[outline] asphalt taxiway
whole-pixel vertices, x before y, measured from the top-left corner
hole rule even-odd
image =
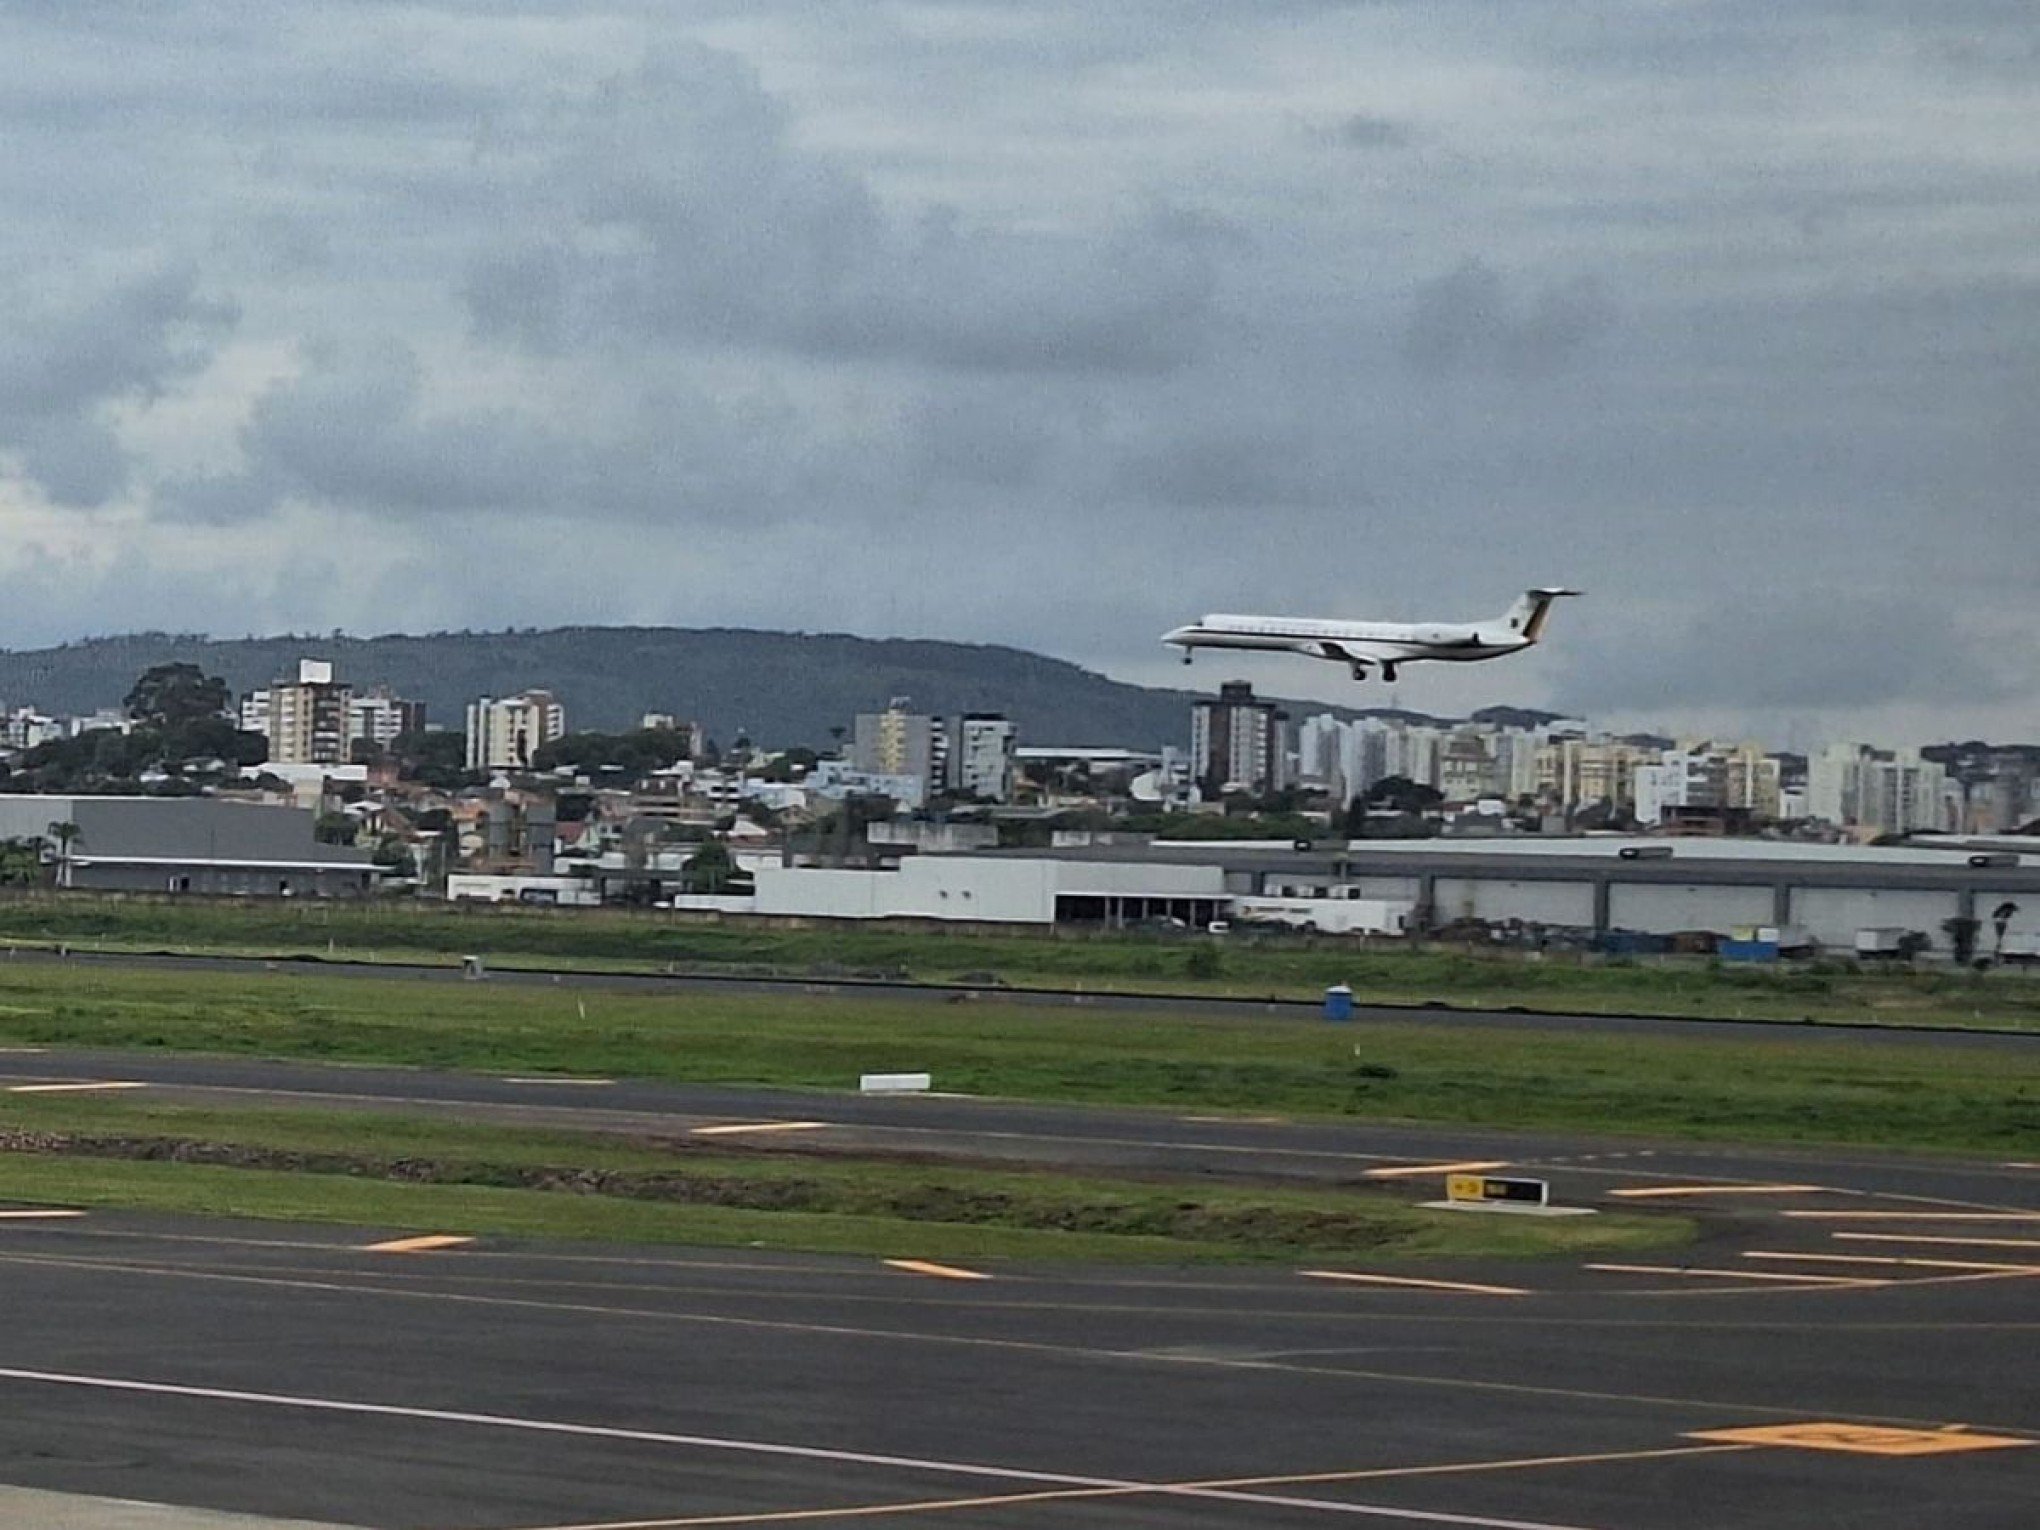
[[[1695,1530],[1701,1526],[2010,1527],[2030,1525],[2040,1492],[2032,1266],[1997,1255],[1995,1268],[1769,1266],[1764,1284],[1559,1264],[1397,1266],[1398,1286],[1332,1279],[1339,1272],[1141,1272],[1009,1267],[978,1271],[756,1254],[458,1244],[426,1249],[379,1232],[90,1215],[0,1222],[0,1478],[20,1488],[390,1530],[806,1524],[1061,1527],[1296,1525],[1345,1520],[1537,1530]]]
[[[0,1483],[60,1498],[0,1495],[0,1524],[114,1526],[112,1499],[373,1530],[489,1530],[809,1524],[987,1527],[1288,1526],[1338,1519],[1527,1530],[1699,1530],[1699,1526],[2030,1527],[2040,1496],[2040,1167],[2028,1162],[1580,1140],[1537,1134],[1204,1117],[940,1098],[898,1099],[584,1080],[496,1078],[178,1056],[19,1051],[0,1056],[0,1088],[129,1089],[142,1097],[452,1114],[754,1143],[1416,1186],[1471,1162],[1549,1177],[1560,1199],[1700,1211],[1710,1237],[1672,1255],[1530,1262],[1341,1263],[1337,1269],[1168,1271],[950,1265],[710,1251],[543,1246],[465,1237],[0,1208]],[[267,1530],[259,1525],[175,1518],[135,1521],[148,1530]]]

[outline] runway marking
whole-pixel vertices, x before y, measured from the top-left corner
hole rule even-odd
[[[1964,1222],[2040,1222],[2040,1212],[2006,1211],[1936,1212],[1826,1210],[1790,1209],[1779,1214],[1787,1218],[1823,1220],[1885,1220]]]
[[[1612,1198],[1644,1199],[1724,1194],[1753,1195],[1820,1193],[1834,1193],[1826,1186],[1779,1183],[1775,1184],[1722,1182],[1714,1184],[1616,1189],[1606,1192]]]
[[[1473,1527],[1477,1530],[1580,1530],[1575,1526],[1353,1502],[1104,1477],[832,1448],[472,1412],[0,1367],[0,1379],[111,1392],[194,1399],[317,1413],[411,1420],[588,1439],[597,1439],[844,1465],[871,1466],[921,1474],[971,1477],[1121,1493],[1148,1494],[1308,1510],[1421,1523]],[[1341,1473],[1314,1480],[1339,1480]]]
[[[1368,1273],[1322,1270],[1302,1270],[1299,1274],[1314,1279],[1367,1284],[1389,1287],[1421,1289],[1498,1296],[1522,1296],[1534,1293],[1520,1288]]]
[[[1721,1268],[1595,1263],[1582,1268],[1600,1272],[1731,1278],[1764,1282],[1788,1282],[1807,1290],[1836,1287],[1872,1287],[1892,1284],[1889,1280],[1867,1278],[1801,1274],[1789,1274]]]
[[[86,1216],[86,1211],[78,1209],[0,1209],[0,1220],[21,1220],[74,1219]]]
[[[1949,1246],[2040,1250],[2040,1240],[2031,1239],[1943,1236],[1920,1234],[1868,1233],[1839,1232],[1831,1235],[1836,1241],[1918,1244]]]
[[[2040,1264],[1964,1261],[1903,1256],[1856,1255],[1831,1253],[1745,1250],[1742,1257],[1751,1259],[1797,1261],[1944,1269],[2026,1274],[2040,1274]]]
[[[502,1083],[524,1085],[548,1085],[613,1086],[616,1082],[613,1078],[565,1076],[510,1076],[499,1079]]]
[[[1431,1163],[1408,1166],[1386,1167],[1366,1170],[1363,1177],[1379,1179],[1460,1173],[1476,1173],[1508,1167],[1508,1161],[1474,1161],[1454,1163]]]
[[[917,1259],[886,1259],[881,1262],[887,1267],[909,1273],[944,1279],[968,1281],[987,1281],[995,1278],[988,1273]]]
[[[363,1251],[386,1253],[419,1253],[466,1245],[475,1241],[472,1236],[435,1234],[414,1236],[363,1246]]]
[[[1801,1423],[1689,1432],[1687,1438],[1888,1456],[1917,1456],[2029,1446],[2036,1442],[2021,1438],[1970,1433],[1958,1426],[1931,1431],[1876,1427],[1835,1422]]]
[[[689,1135],[700,1136],[715,1136],[751,1133],[764,1133],[808,1131],[827,1127],[831,1123],[808,1120],[794,1120],[721,1124],[693,1128]]]
[[[138,1081],[82,1081],[74,1082],[23,1084],[8,1086],[6,1092],[14,1094],[48,1094],[99,1091],[122,1091],[143,1089],[150,1087],[147,1083]]]
[[[754,1525],[920,1513],[1173,1492],[1358,1481],[1376,1479],[1476,1473],[1712,1454],[1744,1453],[1758,1448],[1754,1444],[1724,1443],[1546,1457],[1508,1459],[1289,1475],[1180,1481],[1148,1487],[1067,1489],[940,1500],[914,1500],[835,1507],[545,1526],[536,1530],[691,1530],[695,1527]]]
[[[1066,1359],[1287,1373],[1347,1382],[1364,1381],[1511,1397],[1584,1401],[1703,1412],[1796,1416],[1799,1411],[1768,1403],[1585,1388],[1356,1367],[1300,1365],[1277,1360],[1085,1347],[1044,1342],[837,1323],[817,1323],[577,1301],[551,1301],[465,1292],[362,1284],[363,1271],[327,1272],[349,1278],[320,1279],[241,1273],[104,1259],[0,1252],[0,1263],[291,1290],[558,1314],[565,1313],[647,1322],[804,1334],[1055,1356]],[[1859,1414],[1862,1421],[1907,1426],[1924,1422],[1913,1417]],[[1968,1275],[1945,1278],[1954,1281],[2002,1278]],[[1407,1321],[1404,1314],[1385,1314],[1378,1321]],[[1997,1332],[2014,1325],[1994,1323],[1978,1326]],[[2019,1426],[1992,1426],[2004,1432],[2016,1432]]]

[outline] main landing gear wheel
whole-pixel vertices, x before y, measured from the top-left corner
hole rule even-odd
[[[1368,674],[1366,666],[1357,662],[1351,665],[1351,674],[1354,681],[1365,681]]]
[[[1397,676],[1396,667],[1392,665],[1383,665],[1382,670],[1382,677],[1384,681],[1391,684],[1395,683]]]

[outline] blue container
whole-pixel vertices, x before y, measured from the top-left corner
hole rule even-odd
[[[1718,955],[1725,961],[1748,962],[1774,962],[1779,959],[1780,949],[1776,942],[1727,940],[1718,945]]]
[[[1324,1018],[1330,1021],[1351,1021],[1354,1013],[1353,993],[1349,986],[1340,984],[1328,988],[1325,992],[1323,1010]]]

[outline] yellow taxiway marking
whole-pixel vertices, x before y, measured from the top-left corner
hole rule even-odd
[[[829,1123],[818,1121],[770,1121],[763,1122],[720,1124],[693,1128],[689,1135],[706,1136],[803,1131],[825,1128]]]
[[[365,1246],[363,1251],[390,1253],[416,1253],[456,1247],[472,1243],[474,1239],[470,1236],[456,1235],[422,1235],[377,1243]]]
[[[74,1082],[22,1084],[8,1086],[7,1092],[15,1094],[30,1094],[133,1090],[149,1087],[147,1083],[139,1081],[88,1081]]]
[[[917,1259],[887,1259],[882,1261],[885,1266],[905,1272],[946,1279],[972,1281],[992,1280],[994,1276],[984,1272]]]
[[[1596,1263],[1585,1265],[1586,1269],[1601,1272],[1727,1278],[1765,1282],[1789,1283],[1815,1289],[1832,1286],[1865,1287],[1888,1285],[1888,1280],[1811,1274],[1789,1274],[1721,1268]]]
[[[1776,1251],[1744,1251],[1742,1257],[1751,1259],[1834,1263],[1995,1272],[2010,1274],[2040,1274],[2040,1264],[1965,1261],[1912,1257]]]
[[[1635,1199],[1717,1195],[1754,1195],[1824,1193],[1828,1187],[1804,1184],[1749,1184],[1725,1182],[1716,1184],[1617,1189],[1607,1192],[1610,1197]]]
[[[1884,1211],[1824,1210],[1793,1209],[1783,1211],[1781,1215],[1788,1218],[1825,1220],[1883,1220],[1962,1222],[2040,1222],[2040,1212],[2006,1211],[1976,1212],[1919,1212],[1899,1210]]]
[[[2040,1240],[2029,1239],[1973,1237],[1915,1234],[1838,1232],[1831,1235],[1837,1241],[1915,1244],[1946,1246],[2040,1250]]]
[[[1496,1296],[1519,1296],[1533,1294],[1525,1289],[1510,1287],[1378,1274],[1327,1270],[1304,1270],[1299,1273],[1308,1278],[1400,1288],[1421,1289]]]
[[[1970,1433],[1958,1426],[1929,1431],[1833,1422],[1800,1423],[1690,1432],[1686,1437],[1728,1443],[1781,1446],[1887,1456],[1916,1456],[2028,1446],[2036,1442],[2015,1437]]]
[[[1434,1163],[1376,1168],[1365,1171],[1364,1177],[1381,1179],[1462,1173],[1478,1173],[1507,1167],[1508,1161],[1470,1161],[1454,1163]]]
[[[78,1209],[8,1209],[0,1211],[0,1220],[61,1219],[72,1219],[84,1217],[87,1213]]]
[[[615,1082],[613,1078],[563,1076],[507,1076],[499,1080],[505,1083],[523,1085],[551,1085],[612,1086]]]
[[[1084,1487],[933,1500],[913,1500],[819,1508],[544,1526],[539,1530],[694,1530],[698,1527],[759,1525],[944,1512],[1047,1502],[1133,1496],[1237,1492],[1258,1488],[1317,1485],[1382,1479],[1467,1474],[1745,1452],[1758,1448],[1755,1443],[1725,1442],[1558,1456],[1498,1459],[1428,1465],[1096,1487]],[[1537,1530],[1533,1523],[1417,1513],[1392,1515],[1476,1526],[1515,1525],[1521,1530]],[[1355,1506],[1352,1512],[1369,1513],[1367,1507]]]

